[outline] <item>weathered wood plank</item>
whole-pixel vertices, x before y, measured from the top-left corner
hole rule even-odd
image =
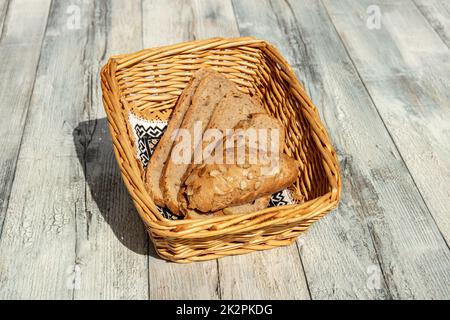
[[[411,6],[409,1],[398,1],[394,3],[378,1],[372,3],[380,8],[382,20],[381,28],[373,32],[360,26],[365,22],[356,18],[350,21],[343,20],[341,13],[349,7],[351,3],[345,2],[341,5],[329,4],[329,11],[343,40],[354,60],[356,66],[396,143],[445,240],[450,244],[450,194],[447,189],[450,182],[450,147],[447,142],[450,138],[450,111],[448,107],[450,100],[449,86],[450,66],[450,50],[434,31],[415,6]],[[369,2],[363,2],[352,8],[355,15],[364,11]],[[386,60],[380,59],[380,55],[394,57]]]
[[[226,299],[298,299],[306,300],[311,299],[296,243],[287,247],[281,247],[265,251],[254,252],[246,255],[226,257],[219,260],[219,265],[221,298]]]
[[[1,232],[15,170],[17,157],[35,76],[43,36],[47,20],[50,2],[49,0],[35,1],[31,4],[27,1],[20,0],[10,3],[3,1],[0,5],[0,77],[8,81],[2,81],[0,88],[0,136],[3,140],[0,155],[0,235]],[[16,21],[22,21],[17,25]]]
[[[2,0],[0,4],[0,42],[1,42],[3,31],[4,22],[6,18],[7,13],[9,4],[11,2],[8,0]]]
[[[425,17],[432,27],[438,34],[444,43],[450,48],[450,2],[446,0],[411,0],[415,3],[419,10]]]
[[[163,4],[153,0],[143,0],[144,16],[143,15],[144,34],[144,47],[152,47],[173,44],[178,42],[199,39],[204,39],[227,34],[236,36],[238,33],[235,21],[228,0],[220,0],[210,4],[200,0],[192,0],[184,1],[170,0]]]
[[[308,293],[296,245],[281,249],[225,258],[215,261],[186,265],[176,265],[164,262],[154,257],[150,257],[150,297],[155,298],[220,298],[224,299],[241,298],[309,298]],[[184,40],[214,37],[214,36],[235,37],[239,35],[231,4],[228,0],[210,2],[198,1],[172,2],[161,4],[157,2],[144,1],[144,42],[146,46],[169,44]],[[161,38],[161,33],[159,29],[163,24],[167,38]],[[274,261],[283,261],[283,263],[274,263]],[[291,271],[286,274],[286,268]],[[177,34],[177,38],[172,37]],[[157,39],[155,43],[153,38]]]
[[[141,0],[96,1],[94,14],[88,17],[90,21],[88,29],[89,41],[85,50],[85,80],[88,86],[83,107],[83,119],[74,130],[74,139],[77,149],[78,158],[83,168],[86,181],[85,212],[77,216],[77,260],[81,266],[81,285],[74,293],[74,299],[148,299],[148,237],[123,182],[115,158],[102,102],[99,74],[101,68],[111,54],[140,50],[142,41],[141,19],[129,18],[141,16]]]
[[[84,206],[85,184],[81,166],[76,153],[72,133],[82,119],[84,100],[87,88],[84,77],[86,68],[85,63],[88,58],[83,55],[83,49],[88,40],[87,25],[88,21],[82,19],[80,24],[68,24],[67,3],[53,0],[43,45],[33,93],[28,114],[14,181],[0,245],[1,267],[0,294],[3,298],[58,299],[71,299],[75,290],[81,286],[83,261],[77,259],[82,244],[76,243],[76,217],[84,214]],[[79,2],[79,9],[89,17],[93,14],[93,3]],[[39,6],[47,3],[37,4],[35,10],[30,10],[30,1],[24,1],[23,9],[26,14],[40,10]],[[19,19],[14,19],[14,27],[20,26]]]
[[[266,9],[251,20],[250,11],[256,4],[245,2],[248,9],[237,15],[241,33],[263,37],[277,45],[292,64],[299,67],[298,74],[320,110],[340,155],[343,179],[343,198],[339,209],[316,224],[303,240],[302,259],[312,298],[333,298],[438,297],[449,296],[448,288],[441,284],[448,279],[448,249],[437,233],[437,229],[394,144],[343,46],[320,2],[312,1],[273,2],[266,5]],[[234,1],[235,7],[245,6],[242,2]]]
[[[450,117],[449,108],[442,108],[449,102],[448,84],[444,85],[449,74],[450,58],[449,50],[436,35],[417,10],[409,1],[360,1],[356,4],[349,1],[333,2],[325,1],[328,12],[345,46],[352,58],[352,64],[357,70],[396,146],[395,152],[406,165],[413,178],[399,170],[389,160],[388,149],[375,142],[373,133],[368,141],[378,149],[379,156],[384,156],[385,166],[373,166],[374,160],[369,158],[370,175],[377,192],[377,205],[384,210],[382,215],[377,214],[375,219],[368,215],[372,235],[390,291],[395,298],[448,298],[450,294],[450,251],[439,229],[448,240],[450,227],[448,214],[450,194],[448,193],[450,148],[443,141],[448,140],[448,123],[444,120]],[[374,5],[381,9],[381,29],[367,29],[367,8]],[[365,204],[366,216],[373,204]],[[359,186],[360,181],[354,181],[355,186]],[[383,192],[377,191],[378,187],[383,188]]]

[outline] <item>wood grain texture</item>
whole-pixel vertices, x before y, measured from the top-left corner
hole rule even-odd
[[[263,299],[267,300],[274,299],[310,299],[310,295],[308,289],[298,250],[295,244],[287,247],[281,247],[265,251],[257,251],[246,255],[226,257],[219,260],[219,268],[221,297],[224,299]]]
[[[1,44],[1,38],[2,40],[4,22],[6,19],[7,14],[10,1],[8,0],[2,0],[0,4],[0,42]]]
[[[352,57],[361,77],[364,81],[381,115],[425,200],[430,211],[447,243],[450,244],[450,194],[449,190],[450,178],[450,147],[448,143],[450,139],[450,111],[448,107],[450,96],[448,89],[450,85],[450,51],[416,8],[404,0],[393,3],[376,1],[372,3],[379,6],[382,14],[382,24],[380,29],[375,32],[361,26],[365,22],[356,18],[349,21],[342,19],[342,12],[352,6],[354,14],[362,14],[369,2],[362,2],[357,6],[345,1],[338,6],[330,2],[327,6],[339,32]]]
[[[72,137],[72,132],[81,118],[84,92],[85,88],[83,79],[82,50],[73,50],[86,40],[86,29],[68,30],[66,23],[66,6],[56,0],[52,4],[33,93],[24,132],[8,209],[0,245],[1,267],[0,294],[2,298],[27,299],[71,299],[75,288],[79,285],[80,265],[76,260],[75,217],[82,212],[84,183],[81,167],[77,159]],[[29,14],[30,1],[23,4],[24,13]],[[84,5],[82,9],[88,12],[92,8]]]
[[[418,8],[419,10],[425,17],[428,22],[446,45],[450,48],[450,2],[446,0],[412,0]]]
[[[90,22],[87,27],[88,39],[83,53],[84,78],[87,88],[84,98],[82,117],[84,121],[80,122],[73,132],[73,136],[78,158],[84,170],[85,188],[83,213],[77,216],[77,259],[81,267],[81,285],[74,293],[74,299],[148,299],[148,237],[123,182],[117,165],[101,99],[100,77],[100,69],[111,55],[141,49],[142,38],[141,21],[141,4],[139,0],[95,1],[95,8],[88,18]]]
[[[259,252],[248,255],[236,256],[200,264],[183,266],[161,262],[152,257],[150,261],[150,296],[164,298],[168,297],[189,298],[214,298],[231,299],[235,298],[248,299],[255,297],[264,298],[309,298],[307,288],[296,245],[271,251]],[[184,40],[201,39],[217,36],[230,37],[238,37],[239,33],[236,23],[231,2],[226,0],[212,2],[200,1],[193,1],[175,2],[168,2],[171,6],[167,9],[167,3],[163,5],[156,2],[147,3],[144,7],[144,40],[145,46],[152,46],[148,39],[159,34],[159,45],[173,43]],[[171,35],[178,35],[178,40],[171,37],[162,40],[157,27],[163,21],[170,21],[175,20],[164,27],[173,31]],[[147,21],[156,21],[155,25],[147,25]],[[293,270],[287,276],[285,269]],[[282,259],[283,264],[273,262]],[[170,12],[170,17],[161,14]],[[199,291],[194,289],[197,287],[203,288]],[[182,281],[184,287],[179,287]],[[150,11],[153,16],[148,17]]]
[[[450,112],[447,107],[450,96],[447,89],[450,66],[450,55],[449,50],[415,7],[406,1],[360,1],[356,4],[349,1],[325,1],[328,12],[343,42],[352,58],[352,63],[356,68],[399,152],[399,156],[411,173],[414,181],[408,175],[394,169],[393,162],[388,162],[382,167],[370,168],[371,179],[378,185],[382,185],[386,194],[378,193],[378,204],[383,210],[382,219],[373,220],[371,229],[392,295],[401,298],[449,298],[450,254],[448,243],[450,227],[448,214],[450,195],[448,188],[450,176],[449,147],[445,141],[449,140],[449,124]],[[366,12],[369,5],[378,5],[381,11],[382,22],[380,30],[366,28]],[[389,157],[387,149],[375,143],[385,161]],[[389,199],[395,200],[387,205],[381,202]],[[370,141],[373,146],[375,141],[373,135]]]
[[[3,80],[0,89],[0,136],[2,140],[2,146],[0,154],[0,236],[7,207],[19,149],[31,94],[33,88],[42,40],[47,20],[50,3],[51,0],[35,1],[31,4],[24,0],[20,0],[10,3],[4,0],[0,5],[0,76]],[[18,25],[17,21],[22,21]]]
[[[164,4],[153,0],[143,0],[143,4],[144,48],[152,47],[177,43],[178,42],[199,39],[203,39],[223,35],[234,35],[238,34],[235,19],[228,0],[222,0],[210,2],[199,0],[167,0]]]
[[[423,296],[446,297],[449,291],[439,281],[448,277],[448,251],[418,192],[381,119],[331,23],[324,8],[316,1],[296,1],[284,2],[272,1],[267,4],[267,10],[259,11],[256,16],[248,19],[253,4],[245,2],[248,9],[241,16],[238,9],[238,21],[242,33],[264,37],[278,46],[291,63],[299,68],[298,73],[320,110],[340,155],[343,178],[343,197],[339,210],[314,225],[303,241],[302,258],[312,298],[336,298],[369,297],[374,298],[397,297],[419,297]],[[371,276],[378,267],[381,278],[376,290],[370,284]],[[428,249],[416,251],[416,243]],[[242,7],[243,3],[234,1],[235,7]],[[402,233],[407,228],[406,236]],[[423,275],[423,270],[430,271]]]

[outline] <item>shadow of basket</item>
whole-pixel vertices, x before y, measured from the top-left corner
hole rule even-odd
[[[138,215],[127,190],[123,183],[117,163],[114,154],[111,138],[109,132],[106,118],[80,122],[73,132],[73,138],[77,156],[83,169],[86,185],[86,211],[88,215],[88,220],[98,219],[102,218],[110,227],[116,237],[124,246],[138,254],[144,255],[149,254],[153,256],[157,256],[152,245],[149,251],[149,240],[143,224]],[[98,211],[102,216],[95,217]]]

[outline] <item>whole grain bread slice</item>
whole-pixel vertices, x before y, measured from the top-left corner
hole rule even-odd
[[[236,90],[233,90],[226,95],[220,102],[219,106],[214,112],[208,124],[208,129],[218,129],[224,133],[228,129],[234,129],[239,122],[249,119],[251,114],[260,113],[266,113],[266,112],[262,105],[254,98],[246,94],[244,94]]]
[[[292,171],[282,165],[278,178],[271,173],[274,188],[270,188],[270,183],[263,179],[267,170],[261,161],[268,161],[273,158],[262,158],[257,166],[250,162],[250,148],[247,140],[244,149],[247,163],[243,165],[237,164],[237,152],[230,153],[236,163],[212,164],[193,164],[185,176],[178,198],[182,212],[189,215],[193,211],[207,212],[208,208],[214,211],[223,209],[223,214],[234,214],[245,213],[264,209],[270,200],[270,191],[277,192],[278,187],[292,184]],[[234,129],[242,129],[241,133],[249,133],[245,130],[251,129],[258,133],[256,156],[261,157],[267,157],[282,158],[284,163],[293,164],[294,162],[285,159],[285,155],[281,155],[284,143],[284,130],[282,124],[275,118],[264,112],[248,114],[242,110],[242,116],[234,116],[227,122],[235,124]],[[221,140],[224,156],[230,149],[226,150],[225,142]],[[200,187],[194,180],[198,180],[203,182],[207,188]],[[248,190],[245,185],[254,183],[254,190]],[[261,133],[266,133],[267,140],[262,139]],[[278,138],[272,146],[271,137]],[[204,196],[196,194],[199,189]],[[258,186],[264,182],[264,188]],[[214,177],[207,177],[208,172]],[[225,114],[228,107],[224,106]],[[234,144],[235,152],[238,146]],[[258,194],[263,195],[258,200]],[[243,189],[241,183],[245,184]],[[245,118],[243,121],[238,118]]]
[[[240,129],[245,130],[252,128],[257,130],[259,129],[278,130],[278,145],[273,146],[278,148],[278,152],[283,152],[283,149],[285,138],[284,128],[280,122],[266,113],[264,109],[259,113],[253,113],[247,117],[247,119],[239,121],[233,129]],[[258,198],[252,202],[247,204],[243,204],[229,207],[222,210],[225,215],[234,214],[243,214],[261,210],[267,208],[272,195],[271,194]],[[267,145],[259,145],[260,149],[265,147],[269,152],[272,143],[270,134],[268,131],[268,136]]]
[[[206,68],[202,68],[195,72],[180,96],[173,111],[169,122],[164,134],[154,150],[146,169],[146,186],[150,195],[158,206],[165,206],[163,194],[159,184],[164,166],[169,156],[173,143],[173,139],[171,139],[173,132],[180,127],[186,112],[191,104],[193,96],[200,82],[205,76],[214,72],[212,69]]]
[[[237,163],[231,164],[217,164],[215,163],[196,166],[186,180],[180,194],[186,198],[187,208],[207,213],[221,210],[229,207],[248,203],[260,197],[270,195],[283,189],[293,184],[298,176],[298,164],[294,159],[283,153],[281,153],[276,161],[272,163],[264,163],[252,164],[247,158],[245,162],[241,164]]]

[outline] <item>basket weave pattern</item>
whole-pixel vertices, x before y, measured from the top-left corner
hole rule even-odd
[[[209,259],[267,249],[292,243],[300,233],[337,205],[340,197],[341,183],[337,158],[326,131],[320,120],[318,113],[288,64],[277,49],[263,41],[252,38],[238,38],[232,39],[215,38],[207,40],[187,42],[165,47],[148,49],[132,54],[112,56],[101,72],[103,99],[116,156],[123,178],[139,214],[146,226],[158,254],[165,259],[182,263]],[[136,155],[130,127],[127,120],[130,111],[146,115],[155,119],[168,119],[178,97],[194,72],[201,67],[212,67],[237,84],[242,91],[257,96],[268,112],[283,123],[286,134],[284,150],[287,154],[296,158],[300,165],[299,179],[291,189],[298,204],[274,207],[247,214],[192,220],[169,220],[164,218],[146,191],[144,182],[145,174]]]

